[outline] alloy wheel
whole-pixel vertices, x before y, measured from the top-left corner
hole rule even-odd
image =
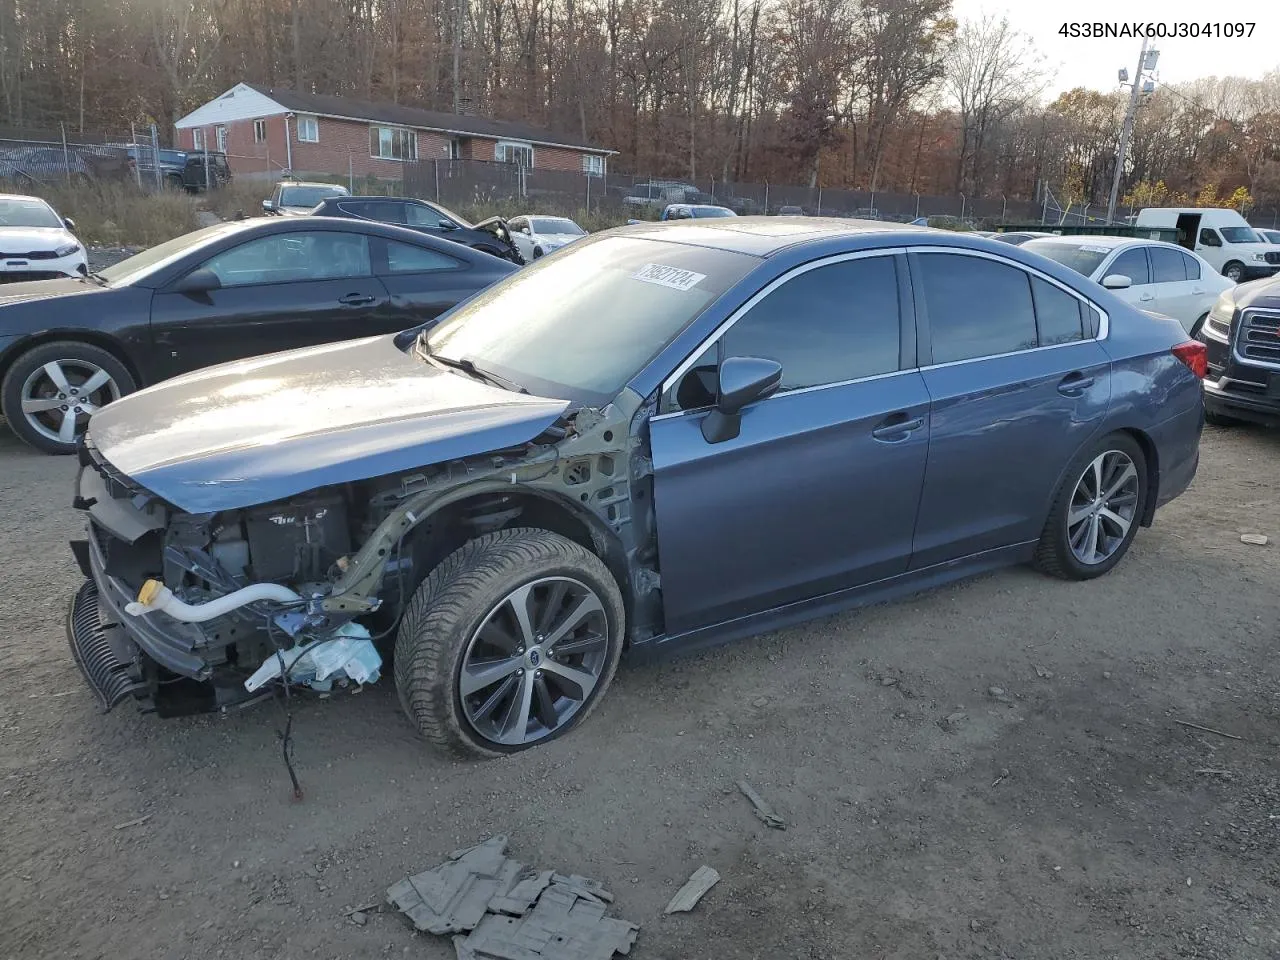
[[[609,624],[601,598],[586,584],[568,577],[547,577],[518,587],[494,605],[468,643],[457,679],[457,691],[466,721],[479,736],[492,742],[514,747],[549,737],[568,722],[586,705],[608,664]]]
[[[86,360],[69,358],[50,361],[32,371],[23,383],[20,394],[21,409],[28,424],[43,437],[59,443],[71,444],[83,430],[90,415],[104,405],[120,398],[120,388],[110,374],[96,364]]]
[[[1094,458],[1081,475],[1073,492],[1066,520],[1068,541],[1073,555],[1081,564],[1094,565],[1106,562],[1120,549],[1136,519],[1139,504],[1140,482],[1138,471],[1132,459],[1123,451],[1109,450]]]

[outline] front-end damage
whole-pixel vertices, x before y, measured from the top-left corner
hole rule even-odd
[[[578,410],[521,446],[313,490],[281,501],[207,513],[183,512],[120,474],[88,441],[84,446],[76,506],[88,514],[88,538],[73,545],[88,580],[73,603],[67,627],[76,659],[107,710],[132,695],[164,716],[229,707],[259,697],[281,673],[294,682],[317,679],[308,651],[355,639],[391,637],[410,596],[432,568],[470,539],[511,525],[542,525],[577,540],[602,558],[623,587],[631,640],[647,638],[661,627],[647,427],[650,408],[626,390],[606,408]],[[336,678],[376,678],[377,670],[360,674],[359,663]]]

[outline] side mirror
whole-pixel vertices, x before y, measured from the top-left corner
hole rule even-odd
[[[526,235],[532,235],[532,231],[530,226],[527,225],[520,228],[520,232]]]
[[[728,357],[719,366],[716,404],[703,420],[701,427],[704,438],[708,443],[717,443],[732,439],[739,435],[742,409],[748,405],[772,395],[781,385],[782,367],[777,361],[751,357]]]
[[[1102,281],[1104,288],[1113,290],[1126,289],[1130,287],[1132,283],[1131,279],[1127,276],[1116,274],[1112,274],[1105,277]]]
[[[63,217],[63,223],[66,228],[71,231],[75,231],[76,227],[75,221],[69,217]]]
[[[221,283],[218,277],[210,268],[199,268],[179,280],[170,288],[172,292],[187,294],[200,294],[221,288]]]
[[[272,212],[275,208],[274,202],[270,199],[264,199],[261,205],[263,210],[267,212]]]
[[[457,225],[451,221],[444,219],[438,220],[438,225],[441,229],[449,231],[457,229]]]

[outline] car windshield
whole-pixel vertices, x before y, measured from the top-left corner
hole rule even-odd
[[[730,217],[735,216],[734,212],[725,208],[715,207],[695,207],[693,210],[693,215],[698,218]]]
[[[1264,240],[1273,244],[1280,244],[1280,231],[1272,230],[1266,230],[1262,231],[1259,231]]]
[[[534,232],[541,234],[553,234],[582,235],[586,232],[573,221],[565,218],[536,217],[531,219]]]
[[[133,283],[164,267],[193,248],[242,228],[233,223],[225,223],[212,226],[186,234],[157,245],[99,271],[98,276],[115,285]]]
[[[573,245],[564,255],[535,262],[467,302],[426,336],[431,353],[453,360],[470,360],[480,370],[493,373],[536,394],[592,404],[605,403],[716,298],[760,261],[745,255],[699,247],[628,237],[608,237]]]
[[[64,226],[49,204],[37,199],[17,198],[2,198],[0,202],[0,227],[21,227],[56,228]]]
[[[1258,243],[1256,234],[1252,228],[1244,227],[1222,227],[1221,233],[1225,241],[1229,243]]]
[[[346,189],[338,186],[295,186],[282,188],[280,202],[281,206],[296,207],[315,207],[324,200],[333,197],[342,197],[350,195]]]
[[[1034,239],[1024,244],[1023,249],[1036,253],[1058,262],[1087,277],[1091,276],[1112,248],[1099,245],[1052,242]]]

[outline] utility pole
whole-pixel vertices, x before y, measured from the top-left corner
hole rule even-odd
[[[1158,50],[1147,51],[1147,38],[1144,37],[1137,66],[1131,87],[1129,103],[1124,118],[1107,210],[1107,222],[1113,222],[1120,185],[1140,96],[1144,92],[1151,92],[1154,88],[1154,84],[1144,80],[1144,73],[1154,70],[1158,56]],[[1128,81],[1128,70],[1120,69],[1119,78],[1122,86]]]
[[[463,34],[463,22],[464,0],[455,0],[454,7],[454,27],[452,57],[453,103],[453,113],[457,115],[460,111],[460,63]]]

